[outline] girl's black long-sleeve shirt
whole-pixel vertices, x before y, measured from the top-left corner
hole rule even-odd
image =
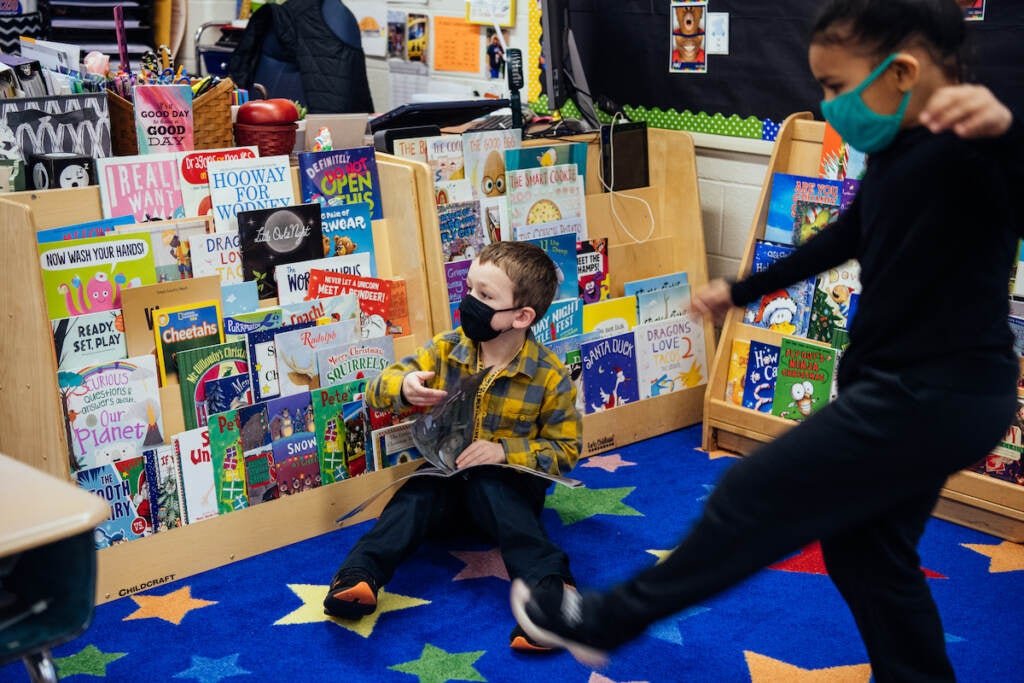
[[[856,199],[839,220],[770,268],[731,285],[732,303],[743,306],[771,292],[856,258],[860,265],[861,291],[857,309],[849,327],[850,345],[840,360],[839,378],[840,387],[856,379],[865,368],[874,368],[950,389],[992,392],[1016,383],[1018,368],[1008,323],[1008,282],[1021,224],[1019,206],[1024,200],[1024,186],[1012,180],[1019,172],[1021,126],[1016,123],[1010,133],[994,141],[965,141],[951,133],[933,134],[921,126],[902,131],[888,148],[871,156]]]

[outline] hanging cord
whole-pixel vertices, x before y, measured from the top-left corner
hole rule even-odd
[[[641,197],[637,197],[622,193],[614,190],[615,163],[614,158],[614,132],[616,123],[624,118],[621,112],[616,112],[612,119],[609,132],[609,165],[611,176],[607,183],[603,175],[603,165],[598,170],[599,179],[603,188],[608,191],[612,214],[615,220],[622,229],[635,243],[642,244],[649,240],[653,235],[655,227],[653,212],[649,203]],[[649,231],[642,239],[638,239],[630,230],[617,212],[614,199],[617,197],[637,201],[643,204],[646,209],[650,223]],[[602,136],[599,141],[602,158],[604,141]]]

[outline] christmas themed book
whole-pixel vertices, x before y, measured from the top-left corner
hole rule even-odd
[[[183,416],[186,430],[206,425],[208,409],[206,401],[206,383],[211,380],[247,374],[249,370],[246,344],[240,341],[215,344],[183,350],[178,353],[178,372]]]
[[[836,350],[806,340],[784,337],[781,341],[776,385],[771,411],[773,415],[797,421],[803,420],[828,403],[830,397]]]
[[[589,414],[610,409],[640,400],[640,393],[637,372],[637,359],[635,338],[631,330],[616,335],[583,342],[581,348],[585,413]]]
[[[208,427],[209,432],[211,459],[214,475],[217,505],[219,514],[224,514],[249,507],[241,435],[241,428],[237,409],[210,415]]]
[[[333,386],[355,380],[368,380],[377,376],[385,369],[395,362],[394,341],[390,336],[383,336],[341,344],[328,346],[318,351],[318,366],[320,374],[320,386],[325,387]]]
[[[322,382],[318,364],[319,352],[324,349],[357,342],[359,338],[357,320],[350,319],[296,330],[280,331],[274,337],[275,355],[277,360],[279,393],[282,397],[319,388]]]
[[[810,317],[810,307],[813,299],[814,279],[810,278],[783,289],[772,292],[749,304],[744,312],[743,323],[769,329],[789,335],[806,335]],[[768,268],[772,263],[786,257],[793,251],[793,247],[760,240],[755,245],[751,273],[758,273]]]
[[[370,270],[370,255],[364,252],[328,257],[319,257],[295,263],[283,263],[276,268],[275,273],[279,303],[283,305],[294,304],[313,298],[309,293],[310,273],[313,269],[348,275],[369,277]]]
[[[247,337],[249,368],[253,401],[257,403],[279,395],[278,368],[275,345],[275,337],[278,333],[315,327],[315,320],[291,325],[283,325],[279,328],[250,332]]]
[[[280,495],[292,495],[321,485],[321,479],[315,432],[311,395],[309,391],[273,398],[266,403],[278,486]]]
[[[743,407],[761,412],[771,413],[779,366],[780,346],[754,340],[749,342],[749,351],[746,374],[744,380],[743,398],[742,403]]]
[[[842,193],[842,181],[776,172],[772,177],[769,206],[765,228],[765,240],[783,244],[799,245],[805,242],[822,229],[837,220]]]

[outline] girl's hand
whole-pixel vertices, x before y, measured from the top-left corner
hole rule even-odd
[[[469,445],[456,459],[456,467],[460,469],[471,465],[492,464],[500,464],[506,462],[506,457],[503,446],[499,443],[483,440],[476,440]]]
[[[730,284],[722,278],[716,278],[691,293],[690,314],[700,320],[710,316],[716,319],[723,317],[733,306]]]
[[[934,133],[951,130],[962,138],[986,138],[999,137],[1008,131],[1013,119],[1012,112],[983,85],[961,84],[939,88],[930,97],[920,115],[920,121]]]
[[[425,371],[415,371],[407,374],[404,378],[402,384],[402,396],[405,403],[415,406],[432,406],[442,401],[447,395],[446,391],[429,388],[423,384],[435,376],[435,372]]]

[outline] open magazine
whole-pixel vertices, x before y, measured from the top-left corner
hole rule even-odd
[[[449,391],[446,399],[418,417],[411,430],[414,443],[423,457],[429,464],[391,482],[335,521],[339,524],[364,510],[385,491],[413,477],[422,476],[448,477],[475,467],[505,467],[544,478],[571,488],[583,486],[581,481],[510,463],[475,465],[457,469],[455,462],[458,456],[471,443],[473,435],[475,398],[480,386],[490,368],[462,379],[456,389]]]

